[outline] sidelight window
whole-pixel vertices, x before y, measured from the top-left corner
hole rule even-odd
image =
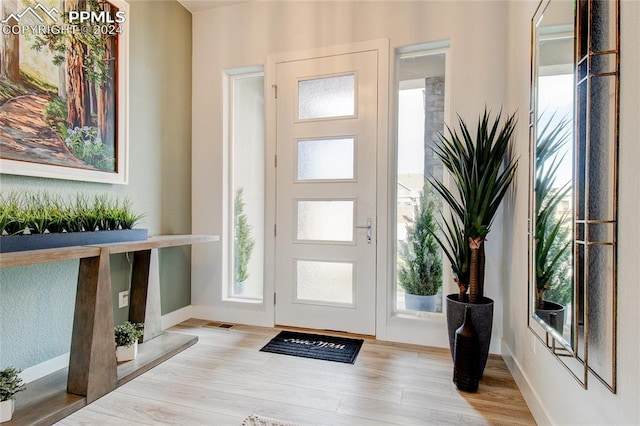
[[[442,313],[443,254],[435,239],[425,242],[420,235],[426,213],[431,215],[433,225],[437,226],[440,216],[439,198],[429,186],[428,181],[432,178],[441,179],[443,174],[442,164],[433,151],[434,141],[444,129],[446,87],[445,74],[446,53],[441,46],[424,46],[424,49],[418,48],[403,49],[397,52],[396,63],[397,87],[396,192],[395,215],[396,229],[395,310],[417,313],[426,312]]]
[[[263,300],[264,252],[265,155],[264,114],[264,73],[260,72],[243,73],[227,72],[229,136],[229,146],[228,233],[229,254],[228,263],[228,285],[225,294],[228,298],[250,301]]]

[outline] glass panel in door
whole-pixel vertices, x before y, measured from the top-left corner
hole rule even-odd
[[[297,141],[297,181],[312,180],[325,180],[330,179],[334,180],[341,179],[339,180],[353,179],[355,175],[354,164],[354,159],[355,139],[352,137],[340,137],[342,138],[306,139]]]
[[[340,76],[316,78],[298,81],[298,105],[297,116],[299,120],[310,119],[319,119],[332,117],[353,116],[355,112],[355,76],[354,74]]]

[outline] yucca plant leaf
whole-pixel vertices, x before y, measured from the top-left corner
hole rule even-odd
[[[458,279],[464,280],[464,286],[468,286],[469,272],[472,267],[468,239],[483,242],[489,232],[496,213],[515,176],[518,161],[511,157],[511,144],[516,124],[515,114],[506,118],[502,124],[502,110],[494,118],[486,108],[479,118],[474,134],[460,115],[457,119],[457,130],[446,126],[446,132],[439,135],[434,151],[450,175],[453,188],[449,188],[445,183],[432,178],[434,189],[450,207],[451,213],[450,220],[444,220],[443,233],[445,237],[439,241],[452,265],[454,273]],[[478,283],[484,282],[484,270],[479,270]]]

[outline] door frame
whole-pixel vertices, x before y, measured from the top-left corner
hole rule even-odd
[[[265,71],[265,127],[266,139],[265,154],[267,166],[265,170],[265,230],[273,230],[276,223],[276,175],[275,160],[277,144],[277,128],[276,124],[277,114],[276,89],[277,64],[292,61],[368,51],[376,51],[378,58],[377,142],[376,187],[377,202],[376,211],[377,216],[376,281],[376,315],[375,334],[378,339],[385,339],[386,331],[385,325],[388,312],[389,252],[389,231],[387,226],[389,211],[389,198],[388,183],[390,150],[394,147],[390,144],[389,125],[389,39],[385,38],[363,42],[268,55]],[[274,304],[276,260],[275,252],[276,242],[273,231],[265,232],[264,303],[268,320],[275,325],[275,308]]]

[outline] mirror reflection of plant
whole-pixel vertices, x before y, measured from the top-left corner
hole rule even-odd
[[[560,152],[570,140],[570,123],[567,119],[554,120],[556,114],[552,114],[538,134],[536,142],[536,174],[534,196],[535,194],[535,240],[536,244],[535,253],[536,279],[536,309],[544,309],[544,297],[557,303],[566,305],[571,299],[571,256],[570,249],[571,245],[569,219],[567,213],[559,211],[563,201],[571,191],[571,185],[569,181],[560,187],[556,186],[557,174],[564,157]]]
[[[251,237],[252,228],[244,211],[243,188],[239,188],[236,192],[234,202],[234,278],[236,283],[241,283],[247,280],[249,276],[248,269],[248,264],[252,254],[253,249],[255,245],[255,240]]]
[[[437,294],[442,286],[442,258],[440,246],[434,236],[438,231],[438,225],[434,215],[439,208],[439,200],[431,191],[431,186],[425,182],[417,203],[414,207],[414,219],[405,216],[406,222],[407,237],[406,241],[401,241],[399,253],[401,261],[398,270],[398,282],[407,294],[411,294],[425,296]]]
[[[545,294],[545,298],[565,306],[571,302],[573,294],[572,291],[572,264],[570,240],[571,238],[570,227],[564,226],[561,231],[562,235],[559,236],[557,242],[558,250],[562,250],[561,260],[559,260],[555,269],[555,273],[550,283],[550,287]],[[561,247],[560,242],[569,240],[569,244]]]
[[[0,235],[38,234],[49,233],[95,231],[131,229],[143,216],[133,212],[131,208],[131,202],[127,199],[112,199],[102,193],[93,197],[83,194],[78,194],[73,198],[67,198],[43,192],[18,191],[0,195]]]

